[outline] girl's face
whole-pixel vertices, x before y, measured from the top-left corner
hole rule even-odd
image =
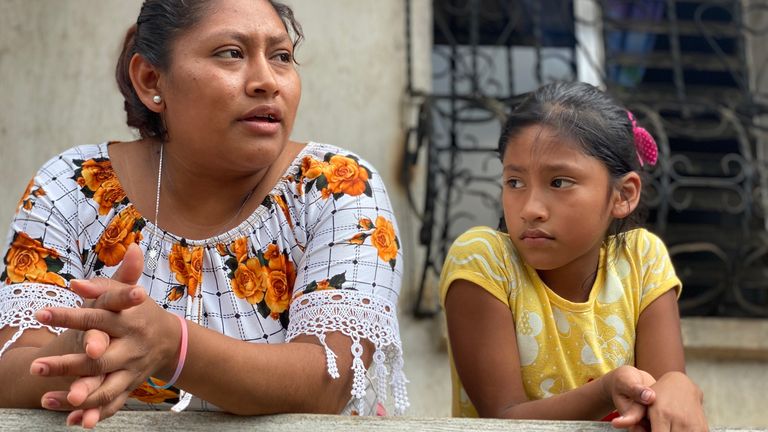
[[[560,137],[550,128],[534,125],[525,128],[510,140],[503,156],[503,184],[502,200],[507,229],[513,243],[527,264],[539,271],[557,270],[567,268],[587,268],[590,272],[595,270],[602,241],[611,221],[616,201],[620,194],[615,191],[607,168],[598,160],[585,154],[576,142]]]
[[[211,4],[202,20],[177,38],[172,46],[169,70],[159,75],[158,88],[163,97],[166,108],[164,116],[169,133],[169,140],[180,144],[189,163],[234,174],[252,172],[254,167],[267,166],[278,156],[288,141],[293,126],[301,91],[300,79],[294,67],[292,41],[283,23],[271,5],[266,0],[217,0]]]

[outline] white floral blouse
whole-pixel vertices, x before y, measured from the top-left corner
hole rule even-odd
[[[328,374],[339,377],[335,356],[324,341],[326,332],[338,331],[352,338],[354,384],[346,413],[374,414],[391,389],[396,414],[408,407],[396,307],[402,276],[402,254],[393,212],[384,186],[376,170],[353,154],[326,144],[308,143],[257,210],[236,228],[207,240],[188,240],[163,231],[133,207],[112,168],[106,143],[73,147],[46,163],[28,185],[12,222],[0,277],[0,328],[10,326],[18,329],[13,338],[0,348],[0,357],[25,329],[46,327],[36,321],[32,313],[44,307],[81,307],[82,299],[67,288],[70,280],[113,276],[130,242],[139,244],[146,255],[149,245],[160,244],[159,262],[154,270],[147,266],[139,282],[156,302],[170,312],[231,337],[255,343],[284,343],[301,334],[316,335],[325,348]],[[176,387],[161,391],[144,384],[133,391],[131,405],[192,407],[200,409],[216,408]],[[361,339],[368,339],[376,347],[369,372],[364,368]],[[65,329],[47,327],[57,334]]]

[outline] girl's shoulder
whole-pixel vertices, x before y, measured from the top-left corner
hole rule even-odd
[[[442,304],[444,304],[448,291],[454,281],[461,279],[474,283],[484,289],[504,303],[508,304],[511,292],[516,285],[515,281],[520,273],[520,265],[510,239],[508,235],[492,228],[484,226],[478,226],[470,229],[459,236],[453,243],[446,257],[441,273],[439,286]]]
[[[486,226],[477,226],[466,231],[454,241],[446,257],[443,269],[443,278],[452,272],[458,272],[473,269],[478,272],[487,273],[497,280],[513,278],[516,273],[521,273],[522,263],[508,234]]]
[[[660,254],[667,255],[668,253],[665,245],[662,239],[654,233],[644,228],[637,228],[626,232],[624,235],[624,252],[635,258],[640,259],[648,258],[651,255],[656,256]]]
[[[502,254],[514,253],[514,247],[510,239],[509,235],[498,230],[485,226],[477,226],[467,230],[454,240],[451,250],[466,250],[493,253],[499,256]]]

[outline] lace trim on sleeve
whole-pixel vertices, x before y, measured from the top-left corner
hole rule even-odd
[[[352,339],[351,351],[353,355],[352,369],[354,374],[351,394],[358,406],[362,406],[366,388],[366,370],[362,358],[363,350],[362,339],[368,339],[376,347],[373,356],[372,377],[377,395],[384,401],[387,396],[388,383],[394,398],[395,414],[401,415],[409,405],[406,389],[407,380],[403,371],[403,353],[400,338],[395,306],[385,299],[351,290],[335,290],[331,291],[317,291],[303,295],[292,302],[290,314],[290,323],[286,338],[287,342],[302,334],[317,336],[325,350],[328,373],[334,379],[340,377],[336,361],[337,355],[326,345],[325,335],[330,332],[340,332]]]
[[[47,307],[81,307],[83,303],[82,298],[70,290],[50,285],[35,283],[23,283],[0,287],[0,329],[7,326],[19,328],[13,337],[0,348],[0,358],[13,343],[17,341],[25,330],[30,329],[46,328],[53,333],[59,334],[66,329],[41,324],[34,317],[34,312]]]

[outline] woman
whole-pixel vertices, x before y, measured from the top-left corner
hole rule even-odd
[[[303,34],[289,7],[268,0],[146,0],[135,25],[129,30],[117,69],[117,80],[125,99],[128,125],[138,129],[142,139],[132,142],[113,142],[73,148],[48,161],[29,184],[12,223],[0,283],[0,382],[0,407],[41,407],[69,411],[68,423],[91,427],[126,405],[216,408],[239,414],[309,412],[370,414],[377,412],[391,382],[396,412],[407,408],[396,307],[401,278],[402,257],[393,214],[381,179],[368,163],[336,147],[315,143],[300,144],[289,140],[302,88],[292,55]]]

